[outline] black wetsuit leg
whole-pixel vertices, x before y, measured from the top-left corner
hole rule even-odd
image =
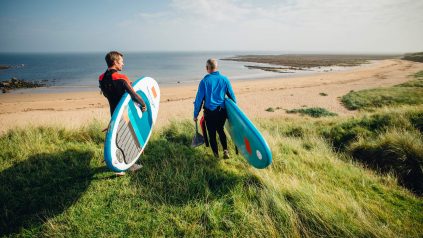
[[[209,138],[210,145],[213,152],[217,157],[218,155],[218,148],[216,138],[216,131],[219,135],[219,138],[221,143],[224,150],[227,149],[227,142],[226,135],[224,131],[224,126],[226,119],[226,110],[222,108],[219,107],[219,108],[213,111],[206,109],[204,114],[205,116],[206,125]]]
[[[108,98],[110,109],[111,116],[113,116],[113,114],[119,102],[119,101],[111,99]]]

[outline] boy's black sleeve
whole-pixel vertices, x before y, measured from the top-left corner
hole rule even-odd
[[[127,81],[123,80],[122,79],[124,87],[126,91],[130,94],[132,99],[136,102],[140,104],[142,107],[146,107],[146,105],[143,99],[135,92],[133,88]]]

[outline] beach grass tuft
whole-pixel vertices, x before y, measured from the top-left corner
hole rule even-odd
[[[306,115],[317,118],[318,117],[336,116],[338,114],[329,111],[326,109],[318,107],[313,107],[311,108],[304,108],[298,109],[286,110],[287,113],[299,113],[302,115]]]

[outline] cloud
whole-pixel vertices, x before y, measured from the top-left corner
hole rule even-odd
[[[151,12],[153,13],[145,12],[139,12],[138,15],[140,18],[149,20],[153,20],[162,19],[168,17],[170,15],[169,12]]]
[[[304,51],[397,52],[422,50],[423,34],[423,1],[413,0],[327,0],[323,1],[309,0],[173,0],[165,1],[131,0],[119,5],[118,14],[103,14],[115,8],[119,0],[106,0],[101,5],[90,2],[84,3],[82,10],[69,11],[69,5],[66,1],[52,5],[43,1],[33,6],[23,1],[7,1],[7,4],[0,1],[0,5],[7,10],[0,17],[0,30],[7,33],[0,35],[0,51],[49,50],[62,50],[69,46],[98,50],[114,47],[129,50],[276,50]]]
[[[244,18],[252,12],[252,9],[244,5],[237,2],[238,1],[220,0],[209,1],[207,0],[199,0],[195,1],[191,0],[172,0],[171,3],[172,8],[173,8],[182,15],[190,18],[193,17],[197,19],[205,19],[220,22],[224,21],[233,22],[240,20]]]
[[[423,26],[423,2],[410,0],[376,0],[372,1],[358,0],[354,1],[344,0],[328,0],[324,1],[306,0],[265,1],[251,0],[216,0],[212,1],[202,0],[171,0],[167,8],[154,12],[140,12],[120,26],[126,27],[128,34],[135,36],[150,36],[143,45],[150,47],[169,47],[175,50],[279,50],[327,51],[331,50],[340,51],[399,51],[411,48],[418,48],[423,36],[421,30]],[[205,45],[212,47],[204,49]]]

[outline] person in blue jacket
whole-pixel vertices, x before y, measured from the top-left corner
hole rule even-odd
[[[223,148],[223,157],[228,160],[229,154],[227,147],[227,139],[224,130],[224,126],[227,116],[224,100],[226,95],[236,103],[236,99],[230,82],[228,78],[220,73],[217,69],[218,67],[217,59],[208,59],[206,65],[206,69],[208,73],[201,81],[199,85],[194,104],[194,121],[196,121],[202,106],[204,102],[204,118],[206,122],[207,132],[208,132],[210,145],[215,157],[219,158],[218,148],[216,138],[216,131],[219,135],[219,139]]]

